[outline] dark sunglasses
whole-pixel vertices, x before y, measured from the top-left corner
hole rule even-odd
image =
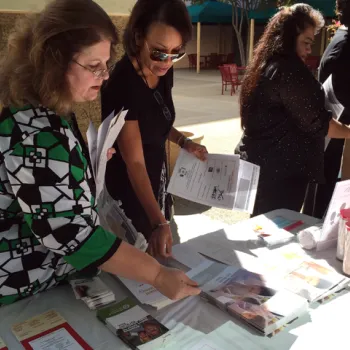
[[[173,63],[177,62],[178,61],[183,58],[186,54],[185,52],[173,54],[169,54],[155,49],[150,49],[147,42],[146,41],[146,45],[150,54],[150,56],[151,60],[159,62],[164,62],[168,60],[170,58]]]
[[[169,109],[164,102],[164,101],[160,93],[156,90],[153,95],[154,95],[154,97],[161,108],[164,116],[166,119],[166,120],[170,121],[172,118],[172,117],[171,113]]]

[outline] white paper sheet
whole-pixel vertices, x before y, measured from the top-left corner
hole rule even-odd
[[[350,180],[344,180],[346,181],[341,181],[336,184],[331,201],[330,202],[322,229],[319,242],[317,244],[317,250],[324,250],[336,245],[337,239],[340,214],[340,209],[350,208]]]
[[[29,342],[30,346],[35,350],[58,350],[56,349],[65,350],[84,350],[84,348],[70,335],[66,329],[59,329],[39,338]]]
[[[100,140],[98,136],[98,151],[101,147],[101,151],[98,155],[97,171],[96,182],[96,198],[98,198],[100,194],[104,187],[105,180],[105,176],[107,161],[107,151],[112,147],[125,123],[125,117],[128,111],[120,111],[115,117],[111,119],[107,132],[104,136],[103,132],[100,133]]]
[[[330,75],[324,83],[323,86],[325,94],[326,100],[325,107],[329,110],[331,110],[335,119],[338,121],[344,110],[344,106],[340,103],[336,96],[334,92],[332,80],[332,75]],[[330,139],[330,138],[326,137],[325,147],[326,149],[329,143]]]
[[[93,173],[94,178],[96,178],[96,174],[97,156],[97,138],[98,134],[95,127],[91,120],[87,131],[88,148],[93,172]]]
[[[255,200],[260,168],[256,165],[240,160],[238,155],[209,154],[206,161],[202,161],[185,151],[181,150],[174,169],[168,188],[168,192],[186,199],[206,205],[216,207],[228,209],[234,209],[252,213]]]

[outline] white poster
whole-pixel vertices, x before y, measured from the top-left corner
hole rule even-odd
[[[201,161],[193,155],[181,149],[168,188],[168,192],[183,198],[206,205],[216,207],[233,210],[234,209],[252,213],[254,206],[260,169],[257,165],[241,160],[238,155],[208,154],[206,161]]]

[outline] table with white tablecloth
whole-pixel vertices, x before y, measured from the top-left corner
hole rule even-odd
[[[232,322],[229,333],[225,335],[227,345],[226,349],[273,350],[295,349],[302,350],[304,345],[296,348],[298,341],[312,332],[312,325],[313,313],[330,307],[332,303],[340,303],[344,297],[344,303],[350,299],[346,293],[323,305],[312,305],[309,313],[303,315],[289,325],[281,332],[271,338],[262,336],[246,326],[241,321],[234,319],[224,312],[203,300],[198,296],[185,299],[158,311],[151,308],[144,308],[161,322],[170,328],[176,330],[179,341],[177,345],[179,349],[191,349],[191,345],[206,334],[214,331],[228,322]],[[25,320],[53,308],[58,311],[92,348],[98,350],[126,349],[128,348],[96,318],[96,312],[88,309],[83,302],[76,300],[70,285],[64,285],[1,308],[0,309],[0,336],[7,344],[9,349],[21,349],[21,345],[17,341],[11,331],[11,325]],[[255,251],[269,250],[261,246],[251,246],[245,238],[244,230],[241,223],[222,230],[198,237],[183,244],[195,249],[197,242],[213,237],[216,243],[231,247],[235,247],[239,250],[255,255]],[[104,273],[100,276],[108,286],[115,292],[117,302],[130,295],[129,291],[113,276]],[[335,248],[324,252],[312,253],[313,257],[326,259],[333,266],[339,270],[342,266],[335,258]],[[292,216],[294,220],[302,219],[306,226],[315,224],[319,221],[295,212],[286,211],[281,214]],[[325,325],[329,322],[330,326],[341,317],[330,318],[320,313],[317,323]],[[337,310],[340,314],[342,308],[338,306]],[[276,211],[266,216],[276,215]],[[193,330],[192,336],[189,330]]]

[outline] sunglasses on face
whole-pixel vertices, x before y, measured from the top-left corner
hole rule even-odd
[[[185,52],[173,54],[169,54],[156,49],[150,49],[148,44],[146,41],[146,45],[150,54],[150,59],[154,61],[160,62],[164,62],[168,60],[170,57],[170,60],[174,63],[178,61],[183,58],[186,54]]]

